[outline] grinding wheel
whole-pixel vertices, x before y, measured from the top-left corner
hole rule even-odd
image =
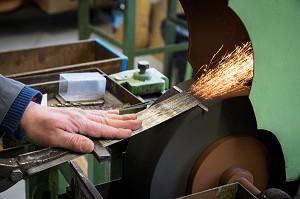
[[[128,197],[133,198],[174,198],[186,195],[189,181],[189,177],[195,163],[201,154],[212,144],[223,138],[232,135],[238,135],[242,134],[246,136],[253,137],[257,136],[257,131],[255,118],[251,104],[248,97],[237,97],[218,101],[205,105],[209,108],[209,112],[204,112],[200,107],[196,107],[173,118],[163,123],[153,127],[131,138],[128,144],[124,161],[123,180],[124,178]],[[175,89],[171,89],[161,97],[158,101],[162,100],[176,94]],[[178,85],[182,90],[186,90],[193,81],[191,80]]]
[[[253,181],[254,186],[260,190],[264,190],[268,183],[271,167],[271,161],[268,150],[264,144],[256,138],[248,136],[227,136],[217,141],[207,148],[200,156],[193,167],[189,181],[188,189],[192,194],[219,186],[220,179],[226,170],[235,167],[239,167],[245,169],[251,173],[253,177],[248,181]]]

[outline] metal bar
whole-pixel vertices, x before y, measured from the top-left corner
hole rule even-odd
[[[169,19],[165,19],[168,21],[172,23],[173,23],[173,25],[179,26],[183,28],[188,29],[188,26],[186,21],[179,19],[176,17],[171,16]]]
[[[92,33],[94,33],[99,36],[100,36],[102,40],[103,39],[115,46],[116,46],[123,49],[124,45],[119,41],[115,39],[114,38],[114,37],[109,34],[101,29],[91,24],[89,24],[88,27]]]
[[[79,40],[88,39],[90,35],[90,30],[88,26],[90,22],[90,18],[89,13],[90,15],[89,10],[90,12],[89,0],[79,0],[78,5],[79,9],[78,10],[78,17],[79,35]]]
[[[174,24],[167,20],[166,22],[165,33],[165,34],[169,36],[165,37],[165,41],[166,45],[172,44],[175,42],[176,34],[174,26]],[[172,68],[171,66],[173,54],[172,52],[167,52],[165,53],[164,62],[164,68],[163,72],[169,79],[171,83],[172,81]],[[167,19],[174,18],[176,18],[177,2],[177,0],[168,0],[168,4]]]
[[[185,80],[191,79],[193,75],[193,70],[189,62],[187,62],[185,74],[184,79]]]
[[[134,61],[135,53],[134,55],[135,43],[135,31],[136,23],[135,25],[136,11],[136,0],[125,0],[125,4],[124,21],[123,44],[124,44],[123,48],[123,52],[128,58],[127,68],[129,69],[133,69],[134,67]]]
[[[110,154],[106,148],[104,147],[103,146],[99,141],[100,140],[93,139],[94,144],[94,148],[93,153],[98,161],[100,162],[110,159]]]
[[[94,199],[101,199],[103,198],[100,193],[99,193],[95,187],[84,173],[76,161],[71,161],[70,164],[73,171],[76,177],[76,181],[78,184],[77,186],[75,185],[76,190],[73,191],[78,191],[77,188],[79,188],[79,191],[80,197]],[[76,195],[78,196],[77,193]]]
[[[182,42],[184,43],[173,44],[169,44],[165,46],[161,47],[150,48],[146,49],[140,49],[136,50],[136,56],[139,56],[148,54],[152,54],[168,52],[174,52],[182,50],[186,50],[188,47],[188,42]]]

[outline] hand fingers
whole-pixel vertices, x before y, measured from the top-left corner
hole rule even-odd
[[[94,137],[100,137],[108,139],[122,139],[130,136],[132,132],[132,130],[127,128],[117,128],[100,123],[94,122],[95,121],[90,121],[86,123],[80,131],[80,133],[86,135]]]
[[[106,117],[94,115],[91,115],[87,118],[95,122],[103,124],[117,128],[122,128],[134,130],[138,129],[141,125],[142,122],[139,120],[137,120],[135,115],[115,115],[112,117]]]

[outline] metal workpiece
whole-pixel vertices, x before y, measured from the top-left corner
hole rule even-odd
[[[103,100],[96,100],[98,101],[93,101],[77,102],[70,102],[62,103],[50,104],[51,107],[75,107],[90,106],[100,106],[104,105],[105,101]]]
[[[209,109],[199,101],[198,106],[203,109],[203,110],[207,112]],[[176,91],[180,93],[184,91],[182,90],[178,87],[177,86],[173,86],[173,89],[177,90]]]
[[[153,105],[147,109],[144,110],[137,113],[137,115],[138,119],[142,120],[142,127],[132,132],[132,133],[131,137],[145,131],[170,119],[185,112],[186,111],[191,109],[199,104],[200,102],[195,98],[191,95],[186,92],[182,92],[175,95],[163,101]],[[106,147],[107,146],[114,144],[120,141],[121,140],[100,140],[101,144]]]
[[[94,148],[93,153],[97,160],[100,162],[107,160],[110,160],[111,156],[108,150],[105,148],[103,146],[98,139],[93,139],[94,144]]]

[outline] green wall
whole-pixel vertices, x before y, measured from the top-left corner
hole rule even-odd
[[[277,137],[282,147],[284,155],[286,167],[287,181],[295,180],[300,177],[300,101],[300,0],[230,0],[229,5],[243,21],[250,36],[253,47],[254,55],[254,77],[250,95],[250,99],[253,105],[258,124],[258,128],[268,130],[274,133]]]

